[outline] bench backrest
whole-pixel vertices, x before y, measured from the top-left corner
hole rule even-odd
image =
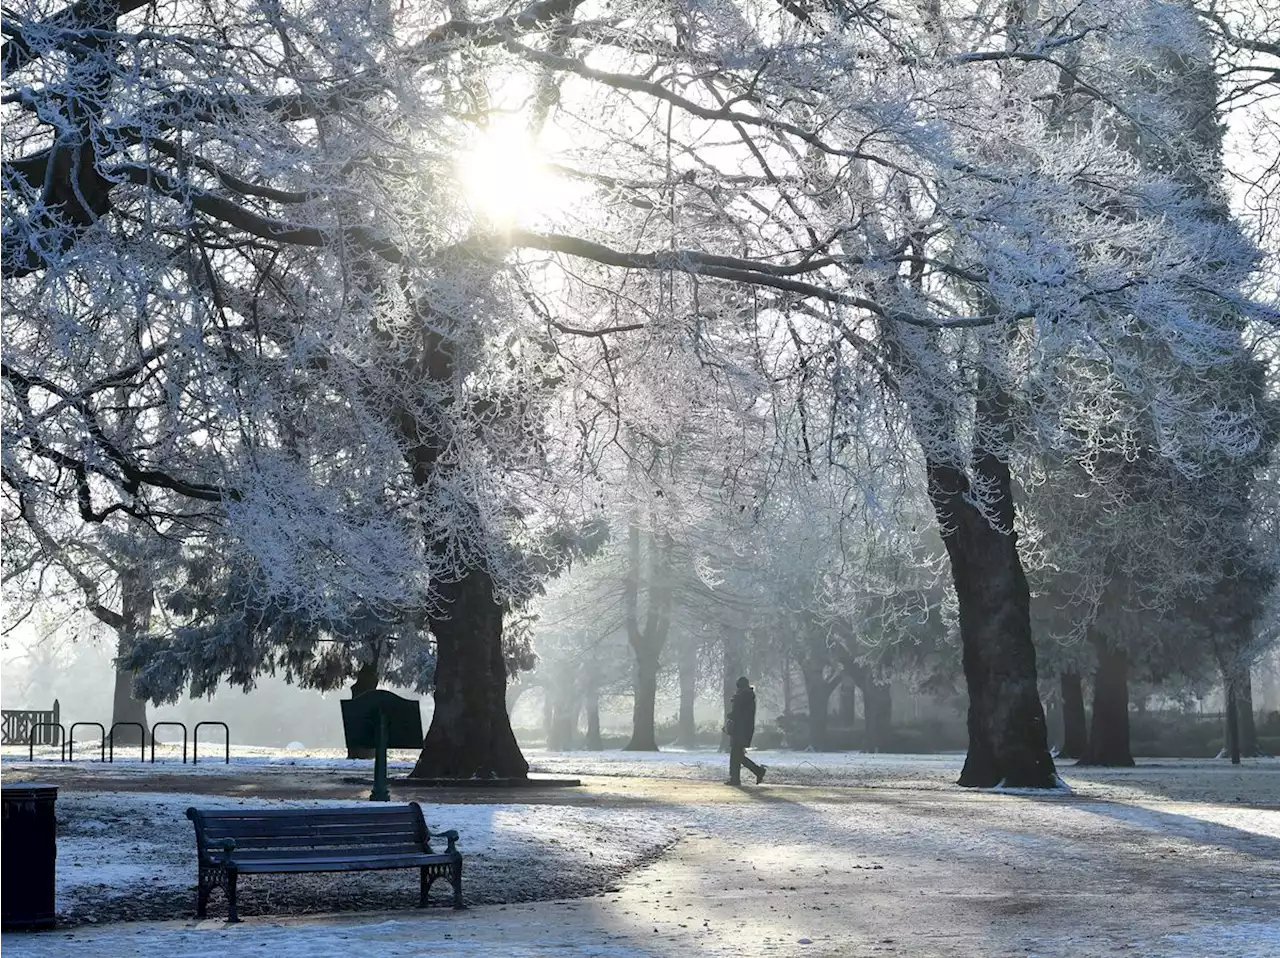
[[[362,857],[425,852],[430,849],[424,816],[418,802],[402,805],[336,808],[203,810],[189,807],[186,814],[195,824],[198,852],[202,859],[220,860],[226,839],[235,841],[233,858],[242,861],[279,857],[283,853],[292,856],[358,854]]]

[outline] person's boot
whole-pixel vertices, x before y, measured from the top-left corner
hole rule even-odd
[[[756,784],[761,784],[768,769],[768,766],[760,764],[759,769],[756,773]]]

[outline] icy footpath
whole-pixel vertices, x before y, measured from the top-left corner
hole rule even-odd
[[[1124,954],[1155,958],[1278,958],[1280,949],[1280,763],[1259,763],[1233,770],[1210,762],[1160,762],[1104,777],[1063,769],[1073,793],[1037,796],[976,793],[943,784],[959,772],[959,757],[764,754],[771,773],[763,788],[730,789],[716,784],[725,760],[715,753],[666,753],[657,761],[622,753],[602,755],[531,753],[535,770],[596,776],[587,788],[564,790],[542,800],[567,804],[427,804],[430,824],[463,832],[468,898],[517,903],[481,905],[462,913],[414,910],[415,876],[396,872],[341,907],[366,909],[360,915],[337,915],[346,876],[289,877],[278,885],[244,883],[262,896],[244,926],[228,927],[221,921],[148,921],[2,938],[11,958],[214,958],[218,956],[459,955],[763,958],[798,955],[850,958],[1097,958]],[[65,901],[91,906],[116,890],[130,900],[163,903],[166,915],[190,913],[194,882],[193,840],[184,807],[258,801],[240,797],[68,790],[60,799],[69,831],[60,841],[60,888]],[[559,883],[580,880],[585,898],[522,903],[521,893],[559,898]]]
[[[1280,758],[1246,759],[1237,767],[1222,759],[1139,759],[1133,768],[1076,767],[1071,761],[1059,762],[1058,774],[1078,797],[1112,800],[1170,800],[1198,802],[1271,804],[1280,807]],[[953,791],[965,759],[962,752],[920,754],[751,750],[753,759],[770,767],[767,781],[798,785],[939,791]],[[722,781],[727,768],[727,756],[710,749],[685,750],[669,748],[658,754],[612,750],[597,752],[552,752],[540,749],[525,749],[532,771],[558,775],[590,775]]]
[[[807,955],[848,958],[1094,958],[1124,954],[1155,958],[1273,958],[1280,953],[1280,888],[1270,900],[1253,901],[1245,890],[1274,874],[1273,821],[1257,821],[1264,833],[1234,834],[1208,822],[1198,840],[1135,826],[1113,808],[1053,806],[988,795],[954,804],[938,796],[882,810],[811,804],[791,796],[751,814],[752,806],[710,805],[690,814],[687,836],[662,859],[630,874],[608,893],[587,899],[503,906],[343,917],[261,916],[229,928],[220,920],[123,924],[36,935],[4,935],[4,952],[18,958],[213,958],[270,955],[274,958],[328,958],[366,953],[398,958],[432,955],[540,958],[547,956],[766,958]],[[1256,838],[1261,867],[1238,867]],[[1215,875],[1233,878],[1230,888],[1198,884]],[[1154,868],[1137,881],[1134,860],[1150,861]],[[1063,817],[1059,828],[1045,818],[1046,807]],[[1178,816],[1194,817],[1194,807],[1175,806]],[[1171,868],[1155,863],[1175,855]]]
[[[573,921],[573,906],[512,906],[506,914],[493,915],[489,909],[437,918],[387,919],[380,917],[354,921],[249,919],[239,926],[224,926],[221,921],[190,924],[128,925],[70,933],[55,933],[18,939],[6,933],[3,950],[32,958],[220,958],[243,955],[268,955],[272,958],[344,958],[362,953],[387,958],[434,955],[528,958],[559,955],[618,956],[655,955],[659,952],[626,943],[623,935],[604,934]]]

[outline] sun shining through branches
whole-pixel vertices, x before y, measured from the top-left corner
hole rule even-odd
[[[582,187],[555,174],[549,165],[544,148],[519,116],[492,117],[455,162],[456,172],[465,200],[477,217],[496,229],[505,230],[553,218],[567,210],[584,192]]]
[[[1128,678],[1211,664],[1234,689],[1268,620],[1261,599],[1280,555],[1252,525],[1254,474],[1275,464],[1275,354],[1259,351],[1251,325],[1280,325],[1261,255],[1224,206],[1227,176],[1262,176],[1225,165],[1220,134],[1227,75],[1191,4],[1154,0],[1076,0],[1004,5],[818,4],[545,0],[397,5],[341,0],[148,5],[135,0],[15,0],[4,9],[3,156],[3,532],[18,528],[24,589],[42,599],[44,567],[77,558],[65,585],[99,610],[120,569],[137,570],[139,622],[157,612],[154,652],[126,621],[138,668],[167,663],[148,695],[226,679],[250,685],[257,671],[322,669],[333,687],[391,660],[432,689],[437,704],[420,777],[525,776],[505,697],[513,666],[528,662],[532,628],[512,614],[605,528],[647,538],[655,635],[685,591],[702,601],[759,551],[725,626],[727,656],[747,662],[747,634],[800,635],[803,645],[774,649],[787,671],[807,655],[817,723],[828,675],[882,667],[922,593],[938,607],[939,682],[971,681],[965,785],[1056,787],[1045,727],[1032,600],[1046,596],[1084,650],[1047,653],[1083,707],[1079,672],[1096,667],[1114,692],[1093,713],[1127,722]],[[830,480],[831,516],[905,525],[875,550],[830,534],[810,489]],[[653,746],[654,655],[648,650],[635,719]],[[952,581],[916,586],[890,554]],[[1106,761],[1128,760],[1128,736],[1106,731]],[[1199,615],[1173,655],[1164,626]],[[834,628],[859,661],[827,660]],[[781,546],[793,515],[805,568]],[[702,542],[740,535],[722,560]]]

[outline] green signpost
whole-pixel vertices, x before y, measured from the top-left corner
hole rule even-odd
[[[375,749],[374,786],[370,796],[370,801],[390,801],[390,796],[387,779],[387,748],[421,749],[423,742],[423,736],[419,703],[399,696],[389,691],[374,689],[355,698],[341,701],[345,740],[348,749]]]

